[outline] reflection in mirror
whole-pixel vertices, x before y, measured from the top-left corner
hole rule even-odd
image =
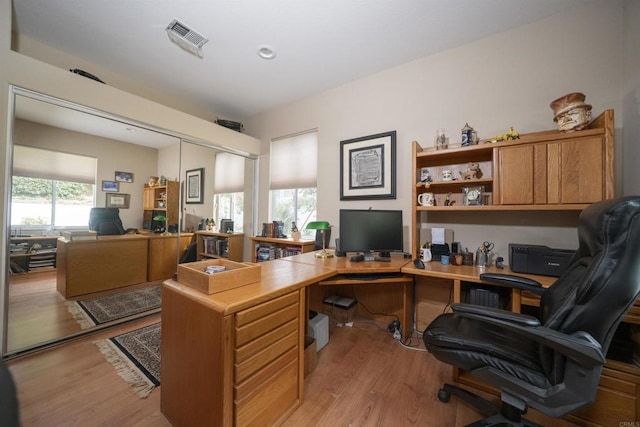
[[[6,276],[3,286],[8,289],[4,356],[20,353],[95,329],[109,326],[144,314],[155,295],[150,286],[172,276],[181,249],[189,243],[178,242],[180,185],[178,181],[178,163],[175,156],[171,167],[162,164],[163,152],[179,152],[179,139],[166,133],[147,129],[139,125],[20,89],[13,88],[14,119],[11,128],[13,166],[6,181],[11,182],[10,223],[4,226],[10,234]],[[99,217],[105,214],[105,207],[117,208],[116,221],[96,228],[97,237],[89,233],[89,218],[94,207],[100,208]],[[123,294],[139,305],[131,313],[113,312]],[[175,232],[170,236],[161,235],[167,229]],[[149,187],[151,177],[157,177],[153,187]]]
[[[159,283],[173,276],[177,262],[183,258],[203,219],[215,220],[217,231],[221,224],[232,225],[234,234],[251,233],[256,220],[254,191],[257,161],[226,149],[202,143],[183,142],[168,131],[156,129],[22,89],[12,88],[14,119],[10,126],[12,167],[5,178],[12,183],[9,211],[10,224],[3,224],[10,236],[6,262],[8,272],[1,289],[7,303],[2,355],[9,357],[49,346],[96,329],[109,327],[159,310]],[[202,169],[202,197],[195,202],[184,195],[186,171]],[[240,238],[240,259],[250,259],[247,239]],[[102,226],[93,226],[96,235],[89,233],[90,218]],[[132,312],[123,312],[122,306],[133,307]],[[107,218],[115,209],[116,220]]]
[[[251,235],[256,220],[254,213],[255,194],[254,193],[256,160],[230,152],[219,147],[183,140],[181,151],[180,173],[185,184],[182,208],[182,221],[181,230],[189,233],[193,232],[200,241],[199,249],[191,261],[222,257],[237,261],[246,261],[251,259],[250,255],[249,240],[244,238],[244,234]],[[192,188],[188,179],[192,174],[195,170],[202,181],[202,197],[199,198],[189,191],[199,191],[200,187]],[[203,238],[210,243],[210,247],[203,246]],[[224,236],[230,233],[234,236]]]

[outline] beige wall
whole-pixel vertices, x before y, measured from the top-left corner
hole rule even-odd
[[[120,216],[126,228],[142,228],[142,209],[143,187],[149,177],[158,175],[158,150],[150,148],[48,126],[23,120],[16,120],[14,127],[14,140],[16,144],[93,157],[97,159],[96,188],[96,206],[105,206],[105,195],[100,186],[103,180],[113,181],[115,177],[114,172],[119,171],[133,172],[134,176],[134,183],[119,183],[119,193],[130,194],[130,209],[120,209]]]
[[[623,149],[621,154],[623,158],[624,194],[640,194],[640,169],[638,165],[640,158],[640,3],[636,0],[625,0],[624,5],[624,63],[623,78],[624,84],[622,100],[623,104],[622,114],[624,122],[624,128],[621,136],[623,140]]]
[[[437,128],[445,128],[452,142],[459,142],[461,128],[468,122],[483,139],[507,131],[510,125],[522,133],[555,128],[549,102],[572,91],[584,92],[596,115],[609,108],[616,109],[616,129],[622,126],[621,102],[622,46],[622,1],[614,1],[559,14],[527,26],[508,31],[444,52],[420,59],[309,97],[245,121],[245,129],[263,141],[260,182],[259,223],[268,220],[268,167],[269,139],[318,127],[319,147],[318,218],[330,221],[334,226],[333,236],[339,236],[338,218],[339,208],[403,209],[405,226],[411,223],[411,190],[415,180],[411,165],[411,141],[416,140],[425,145],[431,145]],[[496,241],[496,255],[506,256],[508,242],[544,244],[559,248],[571,248],[577,245],[574,226],[575,215],[545,215],[517,212],[494,214],[482,213],[428,214],[429,225],[453,228],[456,239],[473,251],[484,240]],[[392,130],[397,130],[397,200],[339,202],[339,143],[343,140]],[[407,238],[405,247],[408,251],[412,246]],[[623,175],[618,161],[618,179]]]

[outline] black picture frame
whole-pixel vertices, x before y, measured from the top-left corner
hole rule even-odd
[[[396,130],[342,141],[340,142],[340,200],[392,199],[396,199]]]
[[[203,192],[204,194],[204,168],[196,168],[198,169],[187,170],[186,173],[185,183],[186,187],[185,198],[185,203],[190,204],[204,204]]]

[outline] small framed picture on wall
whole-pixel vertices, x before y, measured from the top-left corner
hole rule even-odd
[[[116,181],[107,181],[103,180],[102,183],[102,191],[107,192],[118,192],[119,190],[119,183]]]

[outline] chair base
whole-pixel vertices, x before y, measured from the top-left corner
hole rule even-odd
[[[479,396],[452,384],[445,383],[442,388],[438,391],[438,399],[443,402],[447,403],[452,395],[478,410],[485,418],[468,425],[468,427],[486,427],[490,426],[503,427],[513,426],[514,427],[542,427],[541,425],[522,418],[522,412],[517,408],[504,402],[502,403],[502,407],[498,406]]]

